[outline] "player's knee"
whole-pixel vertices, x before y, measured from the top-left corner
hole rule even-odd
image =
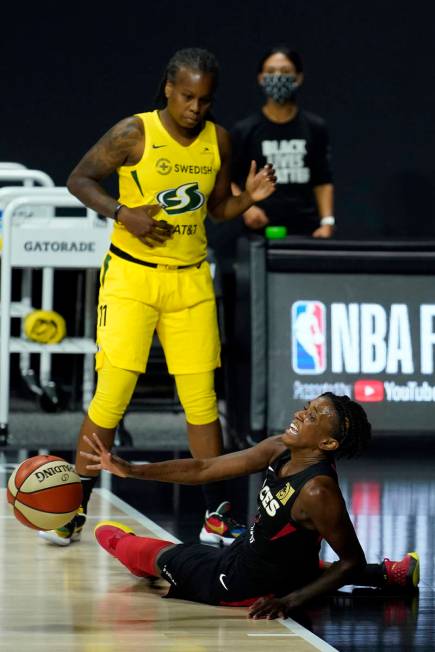
[[[114,399],[97,391],[89,405],[88,414],[91,420],[100,427],[109,429],[116,428],[119,422],[123,416],[128,404],[126,406],[125,402]]]
[[[176,381],[179,398],[184,410],[187,421],[193,425],[202,425],[210,423],[218,419],[218,412],[216,394],[214,387],[214,371],[195,374],[184,374],[176,376]]]
[[[136,372],[115,367],[110,363],[107,357],[103,355],[97,362],[98,377],[97,388],[88,410],[88,414],[91,420],[100,427],[111,429],[116,427],[123,416],[132,396],[138,377],[138,373]]]
[[[196,404],[196,403],[185,406],[183,405],[187,422],[193,425],[202,425],[212,423],[218,419],[218,411],[215,393],[214,396],[203,402]]]

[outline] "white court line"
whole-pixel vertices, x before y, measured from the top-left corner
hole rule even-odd
[[[298,636],[294,633],[272,633],[264,632],[262,633],[248,633],[247,636],[250,637],[275,637],[282,638],[290,637],[294,637]]]
[[[103,488],[94,490],[119,509],[142,524],[149,530],[158,536],[176,543],[181,543],[178,539],[142,514],[137,510],[108,490]],[[298,623],[290,618],[276,620],[289,630],[292,634],[274,635],[277,636],[297,636],[305,640],[321,652],[339,652],[338,650]],[[257,634],[260,636],[265,636],[265,634]],[[270,634],[267,636],[275,636]]]
[[[321,652],[339,652],[338,650],[319,637],[309,630],[290,618],[280,619],[279,620],[280,623],[287,628],[297,636],[303,639],[312,645],[316,648]]]

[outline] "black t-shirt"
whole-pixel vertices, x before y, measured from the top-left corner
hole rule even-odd
[[[231,131],[233,151],[232,179],[243,188],[249,169],[251,160],[255,160],[259,169],[267,163],[273,164],[277,174],[277,184],[275,192],[268,198],[257,204],[266,211],[270,225],[285,225],[289,234],[310,234],[319,224],[318,212],[314,194],[313,187],[324,184],[332,183],[329,140],[326,125],[321,117],[300,109],[295,117],[289,122],[282,124],[272,122],[260,112],[256,113],[237,123]]]

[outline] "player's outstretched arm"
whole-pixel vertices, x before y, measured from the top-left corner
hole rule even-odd
[[[105,469],[116,476],[181,484],[198,485],[241,476],[260,471],[267,467],[271,460],[284,449],[279,436],[268,438],[251,448],[208,459],[181,459],[145,464],[133,464],[111,453],[94,432],[92,439],[84,437],[93,453],[79,452],[88,462],[86,469],[92,471]]]

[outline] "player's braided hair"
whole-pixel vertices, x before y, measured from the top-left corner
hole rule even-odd
[[[371,425],[368,420],[365,410],[357,403],[345,395],[340,396],[327,392],[321,395],[328,398],[332,403],[337,413],[339,425],[337,431],[332,435],[338,440],[340,445],[335,456],[350,458],[359,455],[367,446],[371,438]]]
[[[212,75],[214,79],[214,90],[217,86],[219,71],[219,66],[215,55],[207,50],[200,48],[185,48],[176,51],[169,61],[167,65],[158,89],[155,102],[157,106],[164,106],[166,100],[164,92],[166,81],[175,82],[177,73],[182,67],[193,71]]]

